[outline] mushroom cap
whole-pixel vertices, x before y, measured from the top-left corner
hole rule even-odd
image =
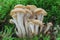
[[[28,5],[24,8],[26,8],[32,11],[36,9],[37,7],[34,5]]]
[[[53,26],[53,25],[50,21],[47,25]]]
[[[34,13],[38,15],[43,14],[45,17],[47,14],[47,13],[44,9],[40,8],[38,8],[34,10]]]
[[[38,25],[43,26],[44,22],[43,24],[42,21],[34,19],[28,19],[28,21]]]
[[[29,18],[32,14],[32,12],[30,10],[26,9],[25,8],[26,14]]]
[[[25,8],[26,13],[32,14],[32,12],[30,10],[26,9]]]
[[[19,4],[14,7],[15,8],[25,8],[25,6],[21,4]]]
[[[10,13],[11,16],[17,16],[15,15],[19,12],[20,13],[26,13],[26,11],[24,9],[20,8],[15,8],[17,9],[13,9]]]

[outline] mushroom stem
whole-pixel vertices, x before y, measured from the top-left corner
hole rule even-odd
[[[28,23],[29,27],[30,29],[31,27],[31,31],[33,35],[34,33],[34,24],[31,22]]]
[[[40,28],[40,32],[42,32],[44,26],[41,26]]]
[[[14,23],[15,23],[16,27],[18,31],[17,33],[16,31],[17,36],[19,33],[19,37],[23,36],[21,35],[22,33],[21,34],[21,29],[20,29],[18,24],[15,19],[14,17],[13,19],[9,20]]]
[[[45,33],[49,30],[52,25],[52,23],[47,23],[47,27],[45,31],[43,32]]]
[[[24,20],[24,22],[26,33],[27,36],[28,34],[28,28],[27,23],[28,25],[27,18],[25,16],[23,22]]]
[[[23,20],[24,14],[23,13],[19,14],[21,13],[17,13],[17,17],[18,23],[22,31],[23,37],[25,36],[25,29],[23,24]]]
[[[39,25],[35,25],[35,33],[37,36],[38,33]]]
[[[37,19],[43,22],[44,16],[41,14],[37,16]]]

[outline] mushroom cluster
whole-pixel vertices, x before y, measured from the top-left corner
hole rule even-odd
[[[47,26],[45,27],[44,24],[46,23],[43,23],[44,16],[48,15],[47,14],[47,13],[44,9],[40,8],[38,8],[34,5],[28,5],[26,6],[19,4],[15,6],[14,9],[11,10],[10,15],[12,18],[11,20],[10,18],[10,23],[12,23],[16,25],[15,31],[16,31],[17,36],[21,38],[22,37],[26,37],[27,36],[31,37],[35,35],[38,35],[38,32],[42,32],[43,28],[46,28],[45,31],[44,29],[44,33],[46,33],[52,25],[52,23],[51,22],[47,23]],[[40,29],[39,30],[39,28],[40,28]]]

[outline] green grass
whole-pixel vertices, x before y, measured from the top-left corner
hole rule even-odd
[[[13,9],[15,5],[19,4],[28,5],[36,5],[38,7],[42,8],[46,10],[48,14],[45,18],[44,21],[46,23],[50,20],[52,16],[55,16],[56,17],[55,24],[60,24],[60,0],[0,0],[0,26],[4,28],[2,30],[1,32],[0,30],[0,35],[2,36],[2,40],[22,40],[22,39],[14,37],[12,37],[12,33],[13,35],[15,33],[14,29],[14,25],[9,23],[9,19],[11,19],[11,16],[9,15],[11,10]],[[38,38],[39,37],[36,37],[32,38],[32,40],[37,40]],[[45,37],[44,36],[44,40],[49,40],[49,38]],[[57,38],[56,39],[56,40],[60,40],[60,37],[59,37]],[[26,40],[28,39],[23,39]],[[2,26],[2,25],[3,25],[4,26]],[[12,30],[13,30],[13,31],[12,32]]]

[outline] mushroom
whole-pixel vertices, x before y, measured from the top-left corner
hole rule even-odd
[[[34,15],[34,19],[40,20],[42,22],[44,17],[45,15],[46,17],[47,13],[44,9],[40,8],[37,8],[33,11]],[[40,33],[42,31],[43,27],[42,25],[40,28]],[[37,29],[39,25],[35,25],[36,30]]]
[[[44,30],[44,34],[52,27],[50,26],[54,26],[53,25],[50,21],[48,24],[47,22],[47,27],[45,31]]]
[[[15,17],[17,18],[15,19],[19,25],[19,28],[21,28],[21,31],[22,31],[23,37],[25,36],[25,29],[23,24],[23,18],[26,12],[24,9],[21,8],[15,8],[14,10],[12,10],[10,14],[12,16],[13,13],[16,14],[16,16]],[[17,17],[16,16],[17,16]]]
[[[41,29],[39,30],[42,31],[42,28],[45,26],[43,24],[45,23],[43,23],[39,20],[33,19],[29,19],[27,20],[31,22],[35,25],[39,25],[39,26],[35,26],[36,27],[35,30],[35,35],[39,34],[38,33],[38,29],[39,27],[40,26]]]
[[[26,19],[29,19],[32,14],[33,13],[29,10],[27,9],[23,9],[27,12],[26,13],[24,17],[24,23],[27,35],[28,35],[28,27],[29,29],[28,24],[28,20]],[[30,31],[31,31],[31,30],[30,29]]]
[[[38,8],[34,10],[34,14],[36,15],[38,20],[43,21],[45,15],[46,17],[47,13],[44,9],[40,8]]]
[[[19,4],[15,6],[14,9],[17,8],[23,8],[24,10],[25,6],[21,4]]]

